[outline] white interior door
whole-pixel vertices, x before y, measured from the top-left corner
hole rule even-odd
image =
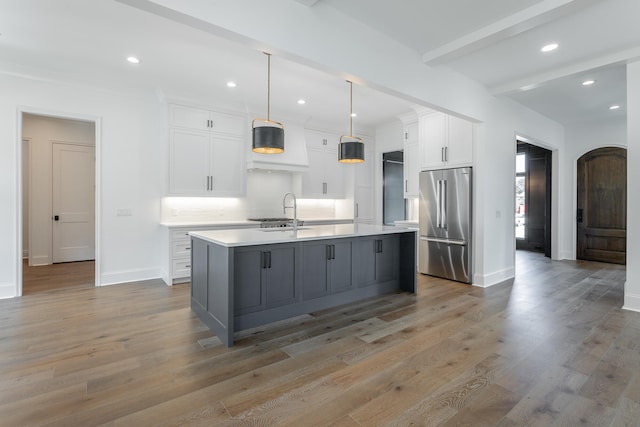
[[[52,177],[53,187],[52,196],[53,228],[52,233],[53,249],[52,254],[54,263],[89,260],[95,259],[95,147],[89,146],[60,143],[53,143],[52,152]]]

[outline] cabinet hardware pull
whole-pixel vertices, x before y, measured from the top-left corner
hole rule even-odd
[[[408,190],[408,180],[409,179],[405,180],[405,194]]]
[[[191,248],[190,247],[186,247],[185,250],[190,250]]]
[[[331,245],[332,249],[332,259],[335,259],[335,245]]]
[[[355,217],[358,218],[359,216],[359,205],[360,204],[356,203],[355,208]]]
[[[189,264],[185,265],[185,268],[190,268],[191,266],[192,265]]]
[[[408,132],[405,132],[405,139],[408,140]]]
[[[326,254],[327,260],[331,260],[332,259],[331,254],[331,245],[327,245],[326,248]]]
[[[445,161],[448,161],[448,147],[445,147]]]
[[[268,267],[266,268],[271,269],[271,251],[269,251],[267,252],[268,262]]]
[[[441,161],[444,162],[445,162],[445,147],[441,147]]]

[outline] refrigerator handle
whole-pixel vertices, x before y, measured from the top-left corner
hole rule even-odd
[[[436,193],[436,227],[440,229],[441,217],[441,180],[437,180]]]
[[[444,229],[448,228],[447,227],[447,212],[446,208],[447,204],[447,181],[443,179],[442,183],[441,198],[442,198],[441,205],[441,209],[442,211],[441,216],[441,227]]]

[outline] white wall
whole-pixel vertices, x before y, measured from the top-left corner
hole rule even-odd
[[[31,214],[31,229],[29,265],[44,265],[52,263],[52,180],[52,142],[81,143],[87,145],[95,145],[95,126],[93,122],[87,122],[24,114],[22,121],[22,136],[30,141],[30,158],[23,159],[23,164],[27,161],[30,165],[28,182],[23,183],[23,202],[27,201]],[[29,226],[28,221],[23,221],[23,235],[28,236]],[[31,183],[31,194],[25,184]],[[31,196],[29,200],[25,200],[27,196]]]
[[[625,117],[617,117],[612,119],[593,122],[578,123],[565,127],[565,152],[563,168],[564,186],[562,190],[561,202],[564,208],[565,215],[561,218],[563,232],[561,239],[560,258],[576,260],[576,234],[577,224],[576,220],[577,198],[577,160],[586,153],[595,149],[608,146],[627,147],[627,123]]]
[[[636,118],[640,117],[640,61],[627,65],[627,117],[633,118],[627,122],[628,145],[627,150],[627,164],[633,167],[628,167],[627,174],[628,199],[627,214],[627,277],[625,285],[625,295],[624,308],[640,312],[640,264],[637,262],[640,258],[640,225],[636,219],[640,210],[640,194],[637,190],[637,186],[640,181],[640,168],[634,166],[640,165],[640,121]]]
[[[161,276],[161,235],[159,231],[160,199],[165,190],[167,144],[166,127],[166,106],[151,97],[143,98],[99,90],[13,76],[0,75],[0,85],[3,89],[0,99],[0,174],[0,199],[4,201],[0,207],[0,297],[15,296],[18,277],[18,231],[22,221],[18,216],[20,147],[19,111],[86,119],[99,120],[98,161],[96,165],[100,192],[98,218],[98,252],[100,259],[99,281],[104,284],[138,280]],[[133,215],[128,217],[115,217],[116,210],[122,208],[132,209]]]

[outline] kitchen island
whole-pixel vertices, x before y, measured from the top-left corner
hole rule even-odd
[[[233,345],[234,332],[382,294],[397,291],[416,292],[416,231],[402,228],[361,224],[339,224],[279,229],[245,229],[190,232],[192,242],[191,257],[191,308],[197,315],[228,347]]]

